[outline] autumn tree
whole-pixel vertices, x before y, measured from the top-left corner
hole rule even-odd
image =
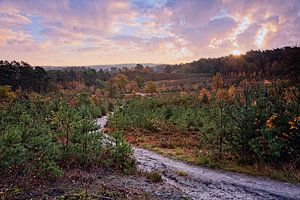
[[[146,81],[145,88],[145,92],[150,93],[152,94],[157,92],[157,84],[153,81],[148,81],[147,83]]]
[[[213,77],[213,84],[212,86],[214,90],[216,90],[222,87],[224,83],[223,79],[220,73],[219,72],[214,76]]]
[[[125,93],[125,88],[127,83],[129,82],[126,75],[121,74],[117,74],[114,78],[113,76],[113,83],[116,87],[118,93],[123,94]]]
[[[141,64],[137,64],[135,68],[133,69],[137,71],[142,71],[144,68],[145,67]]]
[[[114,84],[112,79],[109,80],[105,82],[105,86],[104,91],[105,89],[105,95],[109,97],[115,97],[117,94],[117,88],[115,84]]]
[[[204,103],[208,103],[211,99],[212,95],[211,94],[206,88],[202,87],[202,88],[198,95],[199,100]]]
[[[133,93],[138,91],[139,89],[137,83],[138,82],[131,80],[133,81],[129,81],[126,85],[125,88],[126,86],[126,93]]]
[[[16,94],[11,90],[11,86],[7,86],[7,85],[5,86],[0,86],[0,103],[10,103],[16,98]]]
[[[144,87],[145,81],[142,77],[138,76],[135,78],[135,80],[137,84],[137,85],[140,89]]]
[[[152,71],[150,67],[148,66],[146,67],[145,67],[143,71],[145,72],[143,73],[151,73]]]

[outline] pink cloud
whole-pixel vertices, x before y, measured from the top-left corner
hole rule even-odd
[[[167,1],[163,3],[147,5],[147,3],[135,5],[132,0],[54,0],[50,1],[36,0],[1,0],[0,5],[0,47],[2,59],[24,59],[33,64],[52,64],[67,65],[105,63],[140,62],[153,62],[166,63],[185,62],[204,57],[212,57],[225,55],[233,50],[238,49],[244,52],[251,49],[264,48],[272,48],[287,45],[294,45],[299,43],[300,33],[300,2],[296,0],[289,0],[285,1],[277,0],[268,1],[264,0],[189,0],[185,1],[179,0]],[[33,21],[37,17],[39,21]],[[38,36],[43,38],[38,40]]]

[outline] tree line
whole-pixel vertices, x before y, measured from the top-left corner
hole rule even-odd
[[[11,86],[14,91],[20,88],[27,90],[38,92],[48,92],[51,79],[51,78],[47,72],[42,68],[40,67],[36,67],[34,68],[27,63],[22,61],[20,62],[14,61],[10,62],[6,61],[0,61],[0,85],[7,85]]]
[[[240,76],[247,77],[273,79],[288,79],[292,82],[295,83],[299,82],[300,64],[300,47],[284,47],[270,50],[263,50],[265,51],[257,50],[251,50],[244,54],[239,56],[231,55],[223,57],[215,58],[202,58],[196,61],[189,63],[174,65],[169,65],[165,67],[165,72],[181,72],[194,74],[203,73],[207,73],[213,75],[219,72],[223,75]]]
[[[78,81],[82,82],[87,86],[103,86],[104,81],[106,81],[111,77],[110,73],[106,72],[105,73],[102,69],[98,71],[94,69],[87,68],[83,67],[73,67],[71,68],[67,68],[64,70],[49,70],[48,73],[52,78],[54,81],[60,84],[64,84],[68,82]]]
[[[46,93],[55,90],[54,84],[59,84],[64,85],[69,82],[80,82],[88,86],[96,86],[100,87],[104,85],[104,81],[108,80],[111,75],[107,72],[102,71],[104,70],[97,71],[93,69],[81,68],[69,68],[65,70],[53,70],[47,71],[41,67],[33,67],[27,63],[22,61],[20,62],[14,61],[10,62],[0,60],[0,85],[7,85],[11,86],[12,90],[15,91],[18,89],[21,89],[27,91],[32,91],[40,93]]]

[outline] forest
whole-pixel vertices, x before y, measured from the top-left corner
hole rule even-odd
[[[238,56],[230,55],[225,57],[213,58],[207,58],[209,59],[202,58],[197,61],[194,61],[190,63],[174,65],[169,65],[165,68],[165,72],[172,72],[199,73],[207,73],[213,75],[218,72],[219,72],[223,75],[239,76],[248,77],[254,77],[268,79],[290,79],[294,83],[299,83],[299,76],[300,70],[299,66],[300,60],[300,48],[296,46],[294,47],[288,47],[278,48],[270,50],[253,50],[249,51],[242,55]]]

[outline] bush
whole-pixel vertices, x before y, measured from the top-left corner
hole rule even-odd
[[[115,144],[114,148],[112,152],[111,159],[112,159],[113,167],[117,168],[118,169],[127,173],[129,173],[135,170],[135,161],[132,157],[132,150],[130,145],[124,140],[122,132],[114,132],[112,135],[115,142]]]
[[[228,103],[221,99],[221,100],[211,103],[211,104],[207,109],[201,120],[203,125],[200,129],[200,140],[205,143],[211,145],[211,149],[213,149],[214,155],[218,155],[218,160],[222,159],[224,148],[224,146],[229,138],[231,133],[233,129],[233,125],[231,120],[228,115],[229,109]]]
[[[176,126],[176,128],[184,131],[191,130],[197,131],[201,125],[199,118],[203,115],[202,108],[198,102],[195,102],[195,98],[187,96],[188,97],[181,97],[177,98],[169,97],[152,97],[144,99],[140,98],[136,98],[129,100],[125,106],[121,108],[117,108],[114,114],[109,120],[111,126],[120,129],[128,129],[132,128],[139,129],[144,129],[151,132],[155,132],[162,128],[169,129],[170,123]]]
[[[52,133],[51,129],[47,122],[42,117],[38,118],[34,114],[37,112],[35,104],[29,104],[27,109],[25,104],[17,103],[15,109],[11,107],[4,117],[14,119],[11,121],[6,121],[0,141],[0,165],[2,169],[13,171],[19,174],[28,172],[41,175],[48,174],[53,174],[57,175],[61,172],[56,162],[59,156],[59,146],[53,139],[51,135]]]
[[[134,163],[131,157],[131,149],[129,145],[125,143],[120,135],[116,134],[116,146],[106,149],[102,145],[102,132],[96,131],[97,127],[94,123],[94,118],[100,114],[95,111],[95,105],[89,101],[87,95],[83,94],[78,96],[78,104],[75,108],[70,106],[67,102],[62,99],[43,98],[38,96],[33,99],[23,100],[18,100],[14,103],[0,108],[0,121],[1,125],[0,132],[0,166],[2,173],[8,172],[17,174],[50,175],[60,175],[64,166],[85,167],[96,165],[103,166],[103,152],[108,151],[111,157],[106,158],[111,160],[115,168],[120,168],[126,170],[134,167]]]
[[[152,182],[157,183],[162,181],[162,177],[160,173],[156,171],[151,171],[149,172],[144,172],[145,176]]]
[[[278,85],[265,86],[259,85],[251,87],[247,87],[238,94],[232,107],[231,117],[235,125],[235,129],[230,141],[234,149],[236,150],[243,161],[261,161],[281,164],[297,160],[297,158],[299,163],[300,150],[298,145],[300,141],[299,124],[297,117],[300,111],[299,104],[299,94],[295,91],[291,92],[289,88],[284,88]],[[288,94],[290,98],[286,98]]]

